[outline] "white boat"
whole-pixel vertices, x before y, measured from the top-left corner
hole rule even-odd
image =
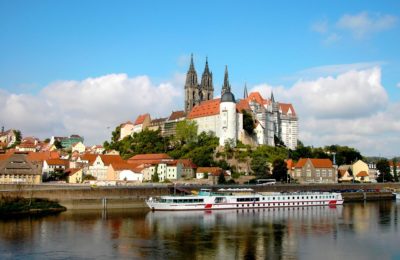
[[[239,189],[225,189],[215,193],[208,189],[201,189],[198,195],[180,196],[163,196],[147,199],[146,203],[151,210],[160,211],[174,211],[197,210],[213,210],[236,209],[250,209],[265,208],[288,207],[328,206],[343,205],[343,199],[340,193],[320,192],[283,193],[265,193],[267,194],[256,193],[250,189],[241,190]]]
[[[395,194],[396,198],[396,200],[400,200],[400,192],[396,192]]]

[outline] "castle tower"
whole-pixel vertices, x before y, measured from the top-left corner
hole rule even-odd
[[[196,71],[194,67],[193,58],[193,53],[191,56],[191,61],[189,69],[186,76],[185,91],[185,112],[187,113],[191,111],[191,110],[197,102],[199,98],[199,89],[197,75]]]
[[[237,121],[236,108],[236,104],[234,96],[230,91],[230,88],[221,96],[220,109],[220,132],[219,145],[224,146],[226,142],[232,142],[231,144],[236,147],[237,138],[238,134],[237,133]]]
[[[213,99],[213,92],[214,92],[212,76],[212,72],[209,71],[208,63],[208,59],[206,57],[206,62],[204,71],[202,75],[201,81],[200,90],[202,94],[202,100],[199,101],[209,100]]]
[[[224,79],[224,83],[222,87],[221,93],[221,97],[227,92],[231,92],[231,87],[229,83],[228,70],[226,65]]]

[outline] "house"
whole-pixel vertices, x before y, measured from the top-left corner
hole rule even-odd
[[[105,150],[105,148],[101,145],[95,145],[90,148],[90,153],[97,154],[103,154]]]
[[[141,168],[129,163],[124,162],[122,163],[112,163],[108,169],[107,176],[107,180],[126,181],[132,181],[140,183],[143,181],[143,173],[141,172]]]
[[[389,161],[390,171],[390,172],[394,177],[394,163],[393,161]],[[400,176],[400,162],[395,162],[396,164],[396,170],[397,176]]]
[[[336,170],[333,165],[331,159],[321,159],[301,158],[297,163],[294,168],[294,172],[293,177],[300,183],[337,183],[337,177]]]
[[[198,167],[196,171],[196,178],[199,179],[207,179],[209,184],[216,184],[218,183],[218,179],[222,172],[224,174],[225,180],[230,180],[231,178],[231,176],[225,171],[222,168],[218,167]]]
[[[71,149],[72,152],[76,151],[80,153],[84,153],[86,149],[85,145],[81,142],[77,142],[77,143],[72,144]]]
[[[193,163],[191,159],[178,159],[178,163],[181,163],[182,165],[182,171],[181,178],[189,178],[189,179],[197,177],[195,175],[197,167],[197,165]]]
[[[196,171],[196,179],[202,179],[207,177],[210,175],[212,175],[219,176],[223,170],[219,167],[198,167]]]
[[[359,160],[353,164],[352,165],[352,170],[354,178],[354,181],[361,182],[370,182],[369,173],[369,169],[368,164],[362,161],[363,160]]]
[[[4,144],[6,148],[10,147],[16,143],[17,139],[16,130],[12,129],[9,130],[0,132],[0,142]]]
[[[68,183],[74,184],[79,183],[81,183],[83,180],[83,169],[81,168],[68,168],[70,169],[66,169],[65,172],[68,176]]]
[[[162,135],[165,136],[172,136],[176,134],[176,127],[177,123],[186,119],[186,115],[184,111],[173,111],[164,124],[164,128],[162,132]]]
[[[86,154],[80,158],[80,161],[85,162],[87,162],[88,168],[86,174],[89,174],[93,176],[98,180],[102,180],[103,181],[107,180],[108,176],[108,170],[111,164],[116,164],[126,162],[118,155],[102,155]]]
[[[138,133],[144,130],[145,129],[147,129],[151,122],[150,114],[146,113],[147,114],[139,115],[137,118],[134,123],[133,132],[134,133]]]
[[[18,145],[16,146],[16,150],[20,152],[33,152],[37,151],[37,144],[28,140],[27,141],[23,141]]]
[[[339,168],[338,171],[338,182],[353,182],[353,176],[349,173],[348,169],[343,169]]]
[[[164,125],[168,118],[160,118],[156,119],[153,119],[150,124],[148,128],[150,130],[155,131],[160,130],[161,134],[165,133],[164,132]]]
[[[47,178],[49,174],[56,172],[57,171],[61,171],[59,172],[65,171],[68,167],[69,169],[69,161],[65,159],[61,159],[57,158],[55,159],[47,159],[43,161],[42,174],[44,178]]]
[[[27,153],[15,152],[16,153],[2,155],[0,159],[0,183],[30,184],[37,184],[41,183],[41,165],[37,163],[29,161],[27,157]]]
[[[128,121],[120,125],[120,135],[119,140],[121,140],[128,136],[132,135],[134,128],[134,123],[130,122],[132,121]]]

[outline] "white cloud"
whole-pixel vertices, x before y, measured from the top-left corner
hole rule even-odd
[[[397,87],[400,88],[400,81],[398,84],[397,82]]]
[[[362,38],[367,37],[374,33],[380,32],[392,28],[397,21],[397,17],[391,15],[371,14],[366,12],[362,12],[355,15],[346,14],[341,17],[336,24],[338,28],[350,31],[353,34],[355,38]]]
[[[311,30],[318,33],[322,36],[322,43],[329,45],[339,42],[339,41],[346,36],[346,32],[349,32],[354,38],[359,40],[364,39],[370,37],[374,34],[380,32],[391,29],[396,25],[398,18],[392,15],[375,13],[361,12],[362,13],[351,15],[353,14],[346,14],[341,17],[334,23],[330,25],[327,19],[322,20],[314,22],[311,26]]]
[[[325,20],[319,21],[316,22],[311,25],[311,30],[321,34],[324,34],[328,32],[328,22],[325,18]]]
[[[181,86],[183,86],[182,76],[177,74],[170,81],[154,85],[148,76],[139,76],[130,78],[125,74],[112,74],[95,78],[89,78],[82,81],[61,81],[52,83],[43,89],[37,96],[27,95],[17,95],[0,90],[0,121],[8,128],[18,128],[26,135],[33,135],[43,138],[53,135],[67,135],[76,133],[84,136],[87,144],[101,143],[110,138],[110,132],[119,124],[128,120],[134,120],[140,114],[148,112],[153,117],[168,116],[172,110],[180,110],[183,106]]]
[[[397,148],[400,144],[400,139],[397,135],[400,131],[400,114],[396,112],[400,109],[400,103],[389,103],[387,94],[381,83],[381,71],[379,67],[358,70],[352,70],[341,73],[336,76],[325,76],[310,80],[300,80],[287,89],[281,86],[275,87],[265,84],[255,86],[251,91],[260,91],[262,95],[268,97],[273,89],[275,100],[293,103],[296,111],[299,116],[299,128],[300,138],[306,145],[321,146],[333,144],[347,145],[357,148],[365,155],[378,155],[391,156],[400,154]],[[326,66],[334,68],[337,66]]]

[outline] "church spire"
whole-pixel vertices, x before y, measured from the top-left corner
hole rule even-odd
[[[273,103],[275,102],[273,92],[271,89],[271,98],[270,98]]]
[[[229,79],[227,65],[226,65],[225,69],[224,84],[223,84],[221,96],[225,93],[227,92],[231,92],[231,87],[229,83]]]
[[[193,60],[193,52],[191,55],[191,60],[190,64],[189,71],[195,71]]]
[[[245,83],[244,91],[244,95],[243,98],[246,99],[248,98],[247,83]]]

